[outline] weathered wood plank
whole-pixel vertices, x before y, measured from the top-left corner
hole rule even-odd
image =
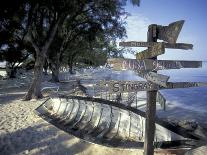
[[[207,83],[203,82],[168,82],[167,85],[167,87],[163,89],[171,89],[182,88],[197,87],[203,87],[207,86]]]
[[[159,43],[155,45],[150,48],[147,48],[149,49],[143,51],[136,54],[136,59],[141,60],[145,59],[152,58],[165,53],[165,50],[164,43]]]
[[[155,71],[167,69],[172,69],[189,68],[198,68],[202,67],[202,61],[189,61],[171,60],[154,60],[150,59],[140,60],[132,59],[116,58],[112,58],[114,59],[109,59],[107,60],[108,64],[110,64],[114,70],[144,70]]]
[[[167,81],[168,81],[170,77],[165,75],[159,74],[152,72],[143,72],[139,71],[137,72],[138,76],[139,76],[146,79],[147,80],[158,85],[165,87],[167,87]]]
[[[129,81],[110,81],[109,84],[109,91],[110,93],[114,93],[131,92],[143,91],[152,90],[157,90],[158,88],[158,86],[152,83],[143,81],[133,81],[135,82]]]
[[[130,92],[147,91],[159,90],[166,89],[177,89],[182,88],[199,87],[203,87],[207,86],[207,83],[201,82],[166,82],[166,86],[165,87],[155,84],[151,82],[141,81],[106,81],[109,87],[109,92],[112,93],[117,93]],[[158,100],[163,100],[164,103],[165,101],[161,98],[165,98],[160,94],[161,97],[159,98],[158,96]],[[159,97],[159,94],[158,95]]]
[[[146,42],[138,41],[140,42],[136,41],[128,41],[126,42],[121,42],[120,41],[119,46],[128,47],[151,47],[159,43],[155,42]],[[193,45],[192,44],[180,43],[164,43],[165,48],[180,49],[186,50],[193,49]]]
[[[157,25],[157,39],[158,39],[171,43],[176,43],[178,37],[184,23],[184,20],[179,20],[181,21],[178,21],[171,23],[167,26]]]

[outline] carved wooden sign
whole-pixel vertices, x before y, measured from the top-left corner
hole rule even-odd
[[[168,89],[176,89],[183,88],[196,87],[200,87],[207,86],[207,83],[201,82],[166,82],[166,86],[165,87],[155,84],[151,82],[143,81],[100,81],[101,84],[105,83],[104,86],[107,87],[108,85],[108,89],[110,93],[117,93],[130,92],[147,91],[157,90]],[[163,100],[165,99],[160,99],[163,97],[159,97],[159,100]],[[166,101],[162,101],[164,102]]]
[[[164,43],[160,43],[156,44],[150,48],[141,52],[137,53],[136,56],[137,59],[140,60],[152,58],[165,53],[165,50]]]
[[[108,64],[110,64],[113,68],[115,70],[132,70],[151,71],[155,71],[167,69],[172,69],[189,68],[197,68],[202,67],[202,61],[191,61],[167,60],[157,60],[147,59],[143,60],[129,59],[117,58],[113,58],[115,59],[108,59]]]
[[[163,40],[170,43],[176,43],[177,39],[182,28],[184,23],[184,20],[182,20],[175,22],[171,23],[167,26],[165,26],[157,25],[158,36],[157,37],[158,39]]]
[[[203,82],[168,82],[167,85],[166,89],[170,89],[183,88],[196,87],[200,87],[207,86],[207,83]]]
[[[167,87],[167,81],[168,81],[170,77],[165,75],[159,74],[152,72],[143,72],[139,71],[137,72],[138,76],[139,76],[151,82],[164,87]]]
[[[110,93],[114,93],[131,92],[144,91],[155,90],[157,89],[157,85],[154,84],[149,82],[141,81],[134,81],[136,82],[130,81],[110,81],[109,84],[109,91]]]
[[[119,46],[128,47],[150,47],[154,46],[158,44],[157,42],[143,42],[133,41],[129,41],[127,42],[121,42],[120,41]],[[180,43],[164,43],[165,48],[180,49],[186,50],[193,49],[193,45],[192,44]]]

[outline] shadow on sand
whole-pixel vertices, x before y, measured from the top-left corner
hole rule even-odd
[[[83,151],[83,150],[91,145],[83,142],[81,144],[78,139],[72,136],[68,135],[67,136],[64,132],[44,122],[41,124],[23,129],[18,130],[14,132],[5,134],[0,134],[0,154],[4,155],[9,154],[22,154],[26,153],[31,154],[45,154],[56,155],[58,154],[63,155],[61,154],[73,155]]]

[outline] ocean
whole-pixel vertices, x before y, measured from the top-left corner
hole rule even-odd
[[[170,119],[187,120],[194,121],[207,124],[207,86],[205,87],[198,87],[188,88],[176,89],[160,90],[161,94],[166,98],[166,108],[165,112],[158,104],[157,106],[157,116],[161,118]],[[166,70],[158,71],[158,73],[170,76],[169,82],[207,82],[207,63],[206,61],[202,63],[202,68],[194,68],[178,69]],[[139,77],[132,71],[124,71],[118,72],[107,70],[103,71],[99,71],[95,72],[94,77],[96,79],[104,79],[102,78],[113,80],[125,80],[138,81],[143,79]],[[146,104],[146,100],[145,102],[141,103],[142,107],[141,108],[144,112]],[[138,92],[138,96],[140,93],[140,97],[146,96],[146,92]]]

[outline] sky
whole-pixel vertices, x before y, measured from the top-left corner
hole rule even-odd
[[[178,38],[177,43],[189,43],[194,45],[193,50],[183,50],[167,49],[164,55],[158,57],[158,59],[169,60],[198,60],[207,61],[207,0],[141,0],[140,7],[134,6],[128,2],[125,8],[127,12],[131,14],[126,20],[126,26],[127,34],[128,38],[125,38],[124,41],[147,41],[147,33],[148,25],[152,24],[156,24],[166,26],[171,23],[180,20],[185,20],[185,22]],[[133,48],[134,51],[140,52],[146,48]],[[124,56],[130,58],[135,58],[135,56],[133,55],[128,54]]]

